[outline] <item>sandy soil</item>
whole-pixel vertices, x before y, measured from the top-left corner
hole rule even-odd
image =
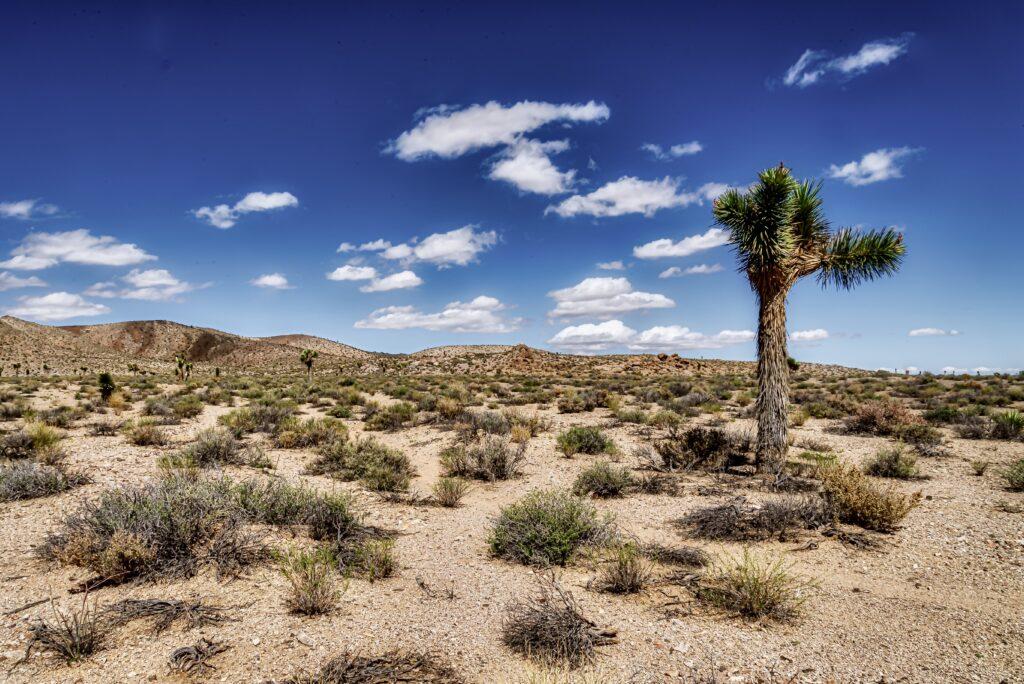
[[[734,682],[750,681],[769,670],[805,681],[1024,682],[1024,514],[1000,511],[998,501],[1024,506],[1024,495],[1004,491],[997,472],[1024,453],[1022,443],[958,440],[950,436],[950,457],[918,459],[926,479],[898,485],[924,494],[922,503],[879,551],[858,550],[816,535],[786,543],[757,544],[757,549],[786,554],[796,572],[816,581],[801,617],[790,623],[756,623],[728,617],[691,602],[685,590],[661,586],[628,598],[588,590],[597,568],[584,562],[560,574],[591,619],[619,630],[620,643],[602,648],[595,682],[688,680],[696,669],[712,667]],[[215,659],[211,681],[251,682],[284,677],[347,649],[371,653],[398,647],[430,650],[444,655],[473,682],[526,682],[535,668],[503,647],[498,635],[507,603],[536,589],[532,570],[488,557],[486,541],[490,522],[502,507],[536,487],[567,486],[594,457],[563,458],[554,446],[555,434],[570,424],[605,424],[631,466],[631,448],[651,439],[636,427],[614,427],[607,411],[563,416],[547,410],[553,429],[529,441],[526,475],[515,481],[475,485],[458,510],[386,502],[353,484],[300,474],[313,455],[299,450],[269,450],[279,477],[305,480],[325,490],[344,489],[354,492],[369,521],[398,531],[399,576],[379,582],[350,581],[338,613],[313,619],[290,615],[283,605],[287,581],[272,565],[256,568],[240,579],[224,584],[205,574],[188,580],[104,588],[90,596],[101,604],[129,597],[180,598],[201,597],[236,607],[237,622],[183,633],[176,627],[155,638],[141,622],[117,630],[106,649],[81,664],[68,667],[38,655],[10,670],[23,656],[28,624],[51,613],[46,604],[2,616],[0,629],[0,679],[12,682],[124,682],[169,680],[167,657],[172,650],[206,636],[231,646]],[[91,475],[95,483],[54,497],[1,505],[0,613],[52,595],[60,606],[82,600],[66,590],[89,575],[85,569],[46,566],[33,556],[34,548],[78,502],[110,485],[140,482],[156,474],[158,453],[184,444],[228,409],[208,406],[199,418],[166,429],[175,443],[162,449],[130,446],[123,437],[91,437],[84,426],[69,430],[70,465]],[[615,515],[620,527],[646,541],[699,545],[714,553],[739,550],[683,538],[672,522],[693,508],[723,502],[736,493],[701,497],[697,488],[715,482],[711,476],[683,475],[683,496],[633,495],[595,505]],[[425,494],[439,474],[438,455],[454,435],[430,426],[374,435],[383,442],[405,450],[419,470],[413,488]],[[808,435],[830,442],[848,462],[858,462],[883,446],[883,439],[831,434],[829,421],[811,421],[795,430],[797,442]],[[987,474],[976,478],[968,463],[978,458],[993,462]],[[62,396],[44,392],[35,401],[52,405]],[[347,421],[354,434],[361,433],[361,421]],[[239,467],[232,474],[245,477],[256,471]],[[745,421],[733,421],[729,427],[750,428]],[[767,495],[743,489],[754,500]],[[818,544],[802,551],[808,538]],[[428,596],[420,582],[437,591]]]

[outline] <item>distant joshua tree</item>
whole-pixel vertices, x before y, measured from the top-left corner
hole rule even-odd
[[[787,367],[786,298],[793,285],[801,278],[815,274],[820,285],[850,289],[863,282],[896,273],[905,252],[902,235],[891,229],[858,233],[846,228],[832,231],[822,212],[821,182],[797,181],[786,167],[782,164],[759,174],[759,181],[746,193],[732,188],[714,202],[713,215],[718,224],[728,229],[730,242],[758,300],[758,375],[759,391],[756,409],[758,421],[756,456],[759,471],[778,474],[781,470],[787,448],[787,421],[789,372]]]
[[[176,373],[178,378],[184,380],[185,376],[184,371],[186,360],[183,354],[179,354],[175,356],[175,360],[177,369]]]
[[[312,372],[314,361],[318,356],[318,352],[310,349],[303,349],[300,355],[300,361],[306,366],[307,372],[307,378],[310,382],[312,378]]]
[[[105,403],[108,403],[116,388],[113,378],[109,372],[101,372],[98,377],[98,383],[101,400]]]
[[[189,361],[185,361],[182,367],[182,379],[187,382],[190,379],[193,368],[193,362]]]

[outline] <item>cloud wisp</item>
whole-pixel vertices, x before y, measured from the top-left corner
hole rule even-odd
[[[704,233],[691,236],[675,241],[669,238],[662,238],[634,247],[633,252],[634,257],[642,259],[656,259],[674,257],[685,257],[720,246],[727,244],[730,236],[726,230],[718,228],[710,228]]]
[[[96,283],[85,290],[84,295],[96,297],[129,299],[149,301],[181,301],[180,296],[191,291],[207,287],[211,284],[196,285],[179,279],[165,269],[154,269],[144,270],[134,269],[120,279],[127,287],[120,286],[112,281],[108,281]]]
[[[852,186],[861,186],[902,177],[902,167],[897,162],[920,151],[919,149],[907,147],[883,148],[866,154],[858,161],[853,161],[840,165],[832,164],[828,171],[829,178],[840,180]]]
[[[648,154],[656,160],[663,161],[668,161],[685,156],[695,155],[704,150],[703,145],[698,141],[694,140],[686,143],[672,145],[666,149],[660,145],[652,143],[644,143],[640,149]]]
[[[102,304],[91,302],[79,295],[61,291],[37,297],[26,296],[19,299],[17,305],[6,310],[5,314],[37,321],[47,322],[102,315],[110,312],[110,308]]]
[[[545,213],[554,213],[564,218],[582,215],[597,217],[613,217],[639,213],[650,218],[658,211],[665,209],[685,207],[714,199],[726,191],[729,186],[721,183],[707,183],[692,191],[680,190],[680,181],[667,176],[657,180],[644,180],[631,176],[625,176],[608,183],[586,195],[574,195],[555,205],[547,206]]]
[[[710,335],[691,330],[687,327],[675,325],[652,327],[639,332],[627,326],[617,318],[596,324],[588,323],[566,327],[554,335],[548,342],[553,346],[575,352],[592,353],[617,348],[624,348],[639,352],[666,352],[701,349],[716,349],[749,342],[754,339],[754,332],[747,330],[724,330]]]
[[[55,205],[41,202],[39,199],[27,199],[15,201],[0,202],[0,218],[6,218],[22,220],[29,220],[53,217],[59,213],[59,208]]]
[[[400,330],[416,328],[434,331],[442,331],[466,333],[506,333],[516,331],[522,322],[520,318],[507,318],[503,313],[508,307],[494,297],[481,295],[468,302],[455,301],[448,304],[439,312],[431,313],[424,313],[411,306],[391,306],[373,311],[368,317],[355,323],[355,327],[361,329]]]
[[[62,263],[70,263],[86,265],[119,266],[134,265],[157,259],[133,243],[123,243],[111,236],[94,236],[87,228],[70,231],[50,233],[44,232],[30,232],[12,252],[9,259],[0,263],[0,267],[18,270],[41,270]]]
[[[299,202],[296,196],[288,192],[251,192],[233,205],[221,204],[214,206],[204,206],[192,212],[194,216],[219,229],[228,229],[233,227],[241,217],[247,214],[265,212],[298,206]]]
[[[273,272],[275,273],[264,274],[257,277],[248,282],[253,286],[265,289],[272,289],[279,290],[294,289],[284,274]]]
[[[865,73],[872,68],[887,65],[906,53],[913,37],[913,33],[905,33],[898,37],[881,39],[866,43],[856,52],[845,55],[835,56],[826,51],[808,49],[803,52],[797,61],[787,70],[782,79],[783,84],[790,87],[804,88],[831,81],[845,81]]]

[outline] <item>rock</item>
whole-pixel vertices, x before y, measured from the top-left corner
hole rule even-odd
[[[314,639],[310,636],[304,632],[300,631],[296,635],[295,639],[300,643],[310,648],[314,647],[316,643]]]

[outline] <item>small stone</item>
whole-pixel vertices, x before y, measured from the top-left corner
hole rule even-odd
[[[308,647],[314,647],[316,642],[313,638],[304,632],[299,631],[296,635],[296,641]]]

